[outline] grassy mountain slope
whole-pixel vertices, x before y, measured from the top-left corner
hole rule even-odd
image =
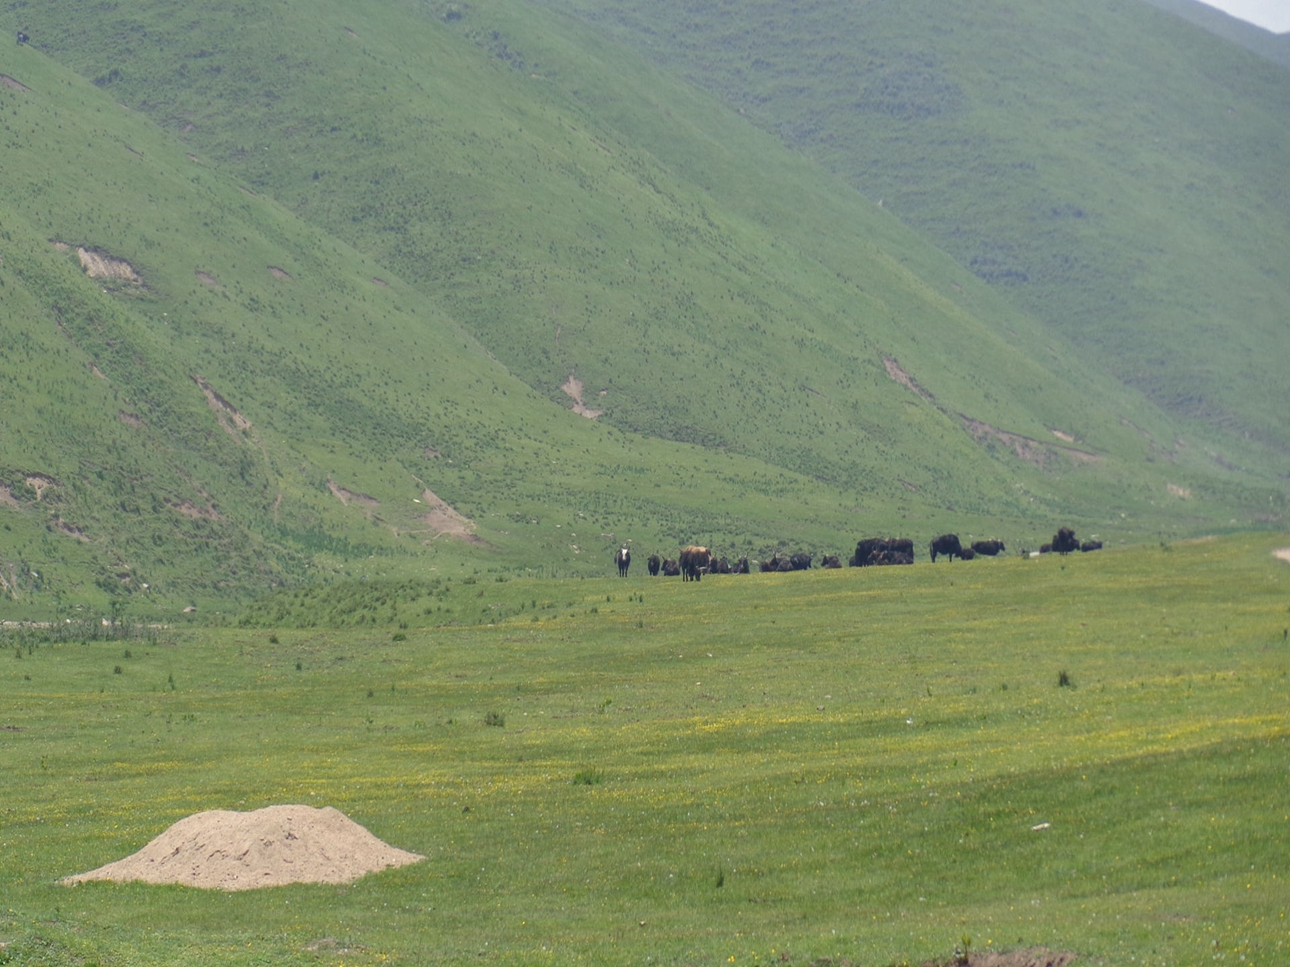
[[[231,5],[123,4],[92,10],[23,10],[34,44],[5,54],[3,221],[8,386],[26,409],[6,409],[0,453],[8,493],[4,552],[33,598],[131,593],[210,600],[335,572],[389,573],[455,565],[601,571],[613,543],[629,537],[654,550],[701,538],[737,555],[790,544],[838,552],[862,532],[998,531],[1016,540],[1044,539],[1058,518],[1127,535],[1196,530],[1282,508],[1259,475],[1222,471],[1172,421],[1106,377],[890,217],[705,97],[538,9],[500,4],[453,11],[414,4],[345,5],[322,2],[249,11]],[[475,523],[476,543],[437,537],[446,515],[427,515],[428,489]],[[88,278],[77,248],[128,261],[142,282]],[[572,414],[562,387],[573,373],[598,422]]]
[[[1290,151],[1290,76],[1279,67],[1144,4],[1099,0],[1095,3],[847,4],[827,0],[794,6],[741,1],[708,4],[557,1],[668,68],[706,87],[924,232],[1018,306],[1053,326],[1093,359],[1170,411],[1228,437],[1228,459],[1285,473],[1290,428],[1281,417],[1290,402],[1281,362],[1290,355],[1290,281],[1283,270],[1290,237],[1290,198],[1283,179]]]
[[[212,601],[336,571],[357,558],[364,570],[424,566],[443,554],[452,565],[474,553],[503,563],[577,568],[580,529],[598,553],[624,517],[654,540],[676,542],[689,527],[731,538],[770,540],[770,521],[822,515],[823,490],[807,480],[739,457],[627,437],[537,398],[456,326],[394,278],[381,279],[360,256],[190,158],[154,127],[42,57],[31,56],[21,72],[27,90],[4,89],[8,172],[15,175],[4,212],[0,296],[4,303],[3,533],[9,605],[135,593],[142,599]],[[478,522],[476,543],[437,538],[444,522],[427,520],[427,488]],[[139,281],[91,277],[81,268],[78,249],[129,264]]]
[[[1150,4],[1184,19],[1214,34],[1255,53],[1264,58],[1285,67],[1290,67],[1290,34],[1275,34],[1268,30],[1237,18],[1197,0],[1145,0]]]

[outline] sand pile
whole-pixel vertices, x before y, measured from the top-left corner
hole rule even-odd
[[[418,862],[425,857],[390,846],[332,807],[318,809],[304,805],[277,805],[249,812],[210,810],[180,820],[133,855],[90,871],[63,879],[62,884],[71,885],[91,880],[138,881],[232,891],[297,883],[349,883],[371,872]]]

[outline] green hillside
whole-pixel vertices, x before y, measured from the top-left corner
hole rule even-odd
[[[357,559],[365,571],[431,566],[444,553],[455,567],[472,554],[511,566],[576,568],[581,520],[597,556],[621,516],[660,541],[684,520],[709,532],[767,537],[764,522],[820,513],[821,488],[745,459],[626,437],[538,399],[456,326],[393,278],[382,280],[362,257],[188,157],[155,128],[46,60],[32,57],[21,89],[5,90],[12,192],[3,222],[4,363],[3,511],[9,606],[113,597],[211,601],[338,572]],[[446,513],[431,521],[429,491],[481,523],[473,529]],[[136,279],[88,276],[78,252],[88,261],[128,267]],[[686,483],[663,482],[661,467],[671,467]],[[720,500],[734,486],[738,501]]]
[[[1145,0],[1150,4],[1184,19],[1214,34],[1251,51],[1268,60],[1290,68],[1290,33],[1275,34],[1266,29],[1236,18],[1197,0]]]
[[[1194,425],[1206,425],[1224,461],[1267,468],[1284,480],[1290,458],[1290,384],[1282,370],[1290,352],[1290,203],[1283,176],[1290,162],[1290,72],[1140,1],[950,3],[928,0],[891,4],[820,0],[785,10],[781,3],[741,1],[695,5],[674,0],[550,0],[703,87],[921,231],[1011,302],[1071,341],[1084,357]]]
[[[1120,384],[891,216],[721,105],[571,22],[532,6],[302,3],[250,10],[236,4],[124,3],[84,10],[45,5],[4,14],[33,38],[1,55],[0,300],[4,301],[0,509],[6,609],[218,607],[267,587],[352,576],[427,574],[429,568],[600,574],[623,539],[646,553],[701,539],[733,556],[799,548],[838,554],[865,533],[990,533],[1038,544],[1061,522],[1123,540],[1283,520],[1284,488],[1265,463],[1216,465],[1209,439]]]

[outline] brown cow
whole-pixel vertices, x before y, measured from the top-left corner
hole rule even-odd
[[[692,545],[685,548],[681,553],[679,560],[683,581],[699,581],[703,572],[708,569],[712,559],[711,550],[707,547]]]

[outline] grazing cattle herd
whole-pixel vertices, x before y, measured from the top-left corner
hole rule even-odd
[[[806,553],[782,555],[777,551],[768,559],[756,563],[743,556],[732,565],[725,557],[717,558],[708,546],[690,545],[681,551],[678,559],[663,559],[652,553],[646,561],[650,576],[682,576],[684,581],[699,581],[704,574],[749,574],[755,566],[763,573],[806,570],[812,567],[813,555]],[[907,538],[866,538],[859,541],[847,564],[853,567],[900,565],[912,565],[915,560],[914,542]],[[995,539],[974,541],[965,548],[957,534],[942,534],[929,543],[930,558],[934,564],[938,556],[969,561],[979,556],[994,557],[1007,550],[1004,541]],[[1021,550],[1021,556],[1032,557],[1051,552],[1062,554],[1093,551],[1103,548],[1100,540],[1079,541],[1073,529],[1061,526],[1050,542],[1042,545],[1038,551]],[[631,558],[629,545],[625,544],[614,554],[620,577],[626,577]],[[838,555],[825,555],[819,564],[823,568],[839,568],[843,565]]]

